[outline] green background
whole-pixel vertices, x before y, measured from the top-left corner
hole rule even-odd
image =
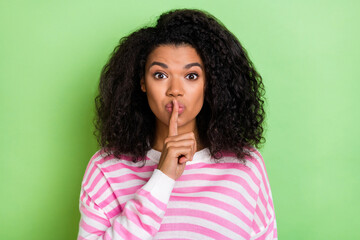
[[[260,149],[265,160],[273,194],[280,239],[360,239],[360,190],[360,165],[357,151],[359,144],[360,30],[360,1],[290,1],[286,0],[264,1],[119,1],[6,1],[0,1],[0,159],[0,239],[76,239],[79,220],[78,205],[81,181],[88,161],[98,148],[93,132],[94,103],[100,71],[119,39],[140,27],[152,23],[160,13],[173,8],[198,8],[210,12],[223,22],[240,40],[263,78],[267,93],[266,145]]]

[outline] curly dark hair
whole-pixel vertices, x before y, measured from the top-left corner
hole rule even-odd
[[[97,115],[95,121],[95,133],[99,144],[106,153],[119,157],[123,154],[131,155],[134,162],[145,159],[146,152],[151,149],[151,145],[155,138],[155,117],[148,104],[146,94],[140,89],[140,79],[144,76],[147,57],[157,46],[170,44],[175,45],[188,44],[195,48],[204,63],[205,75],[205,95],[203,107],[196,118],[196,122],[200,141],[203,146],[208,147],[213,158],[218,159],[222,157],[222,152],[230,152],[236,155],[240,161],[245,162],[244,157],[249,154],[247,150],[253,146],[257,147],[265,141],[263,134],[263,122],[265,117],[264,106],[264,88],[261,77],[250,60],[246,51],[235,36],[219,21],[209,13],[193,9],[179,9],[163,13],[158,19],[156,25],[142,28],[121,39],[101,73],[99,88],[99,94],[95,100]]]

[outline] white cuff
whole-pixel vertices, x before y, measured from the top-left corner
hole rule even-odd
[[[151,177],[148,181],[142,188],[142,189],[147,191],[150,192],[152,196],[153,196],[162,202],[166,204],[168,203],[170,196],[175,184],[175,180],[171,178],[158,169],[155,169]]]

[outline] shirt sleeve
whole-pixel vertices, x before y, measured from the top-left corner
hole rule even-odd
[[[254,217],[253,219],[251,233],[251,240],[273,240],[278,239],[277,234],[277,227],[274,208],[273,199],[267,173],[263,159],[259,152],[255,150],[255,156],[257,160],[255,164],[257,169],[260,181],[259,190]]]
[[[145,185],[137,191],[132,199],[127,202],[119,215],[111,223],[107,215],[88,194],[82,184],[80,203],[80,210],[81,216],[79,228],[78,240],[96,240],[100,239],[109,240],[132,239],[143,240],[152,239],[159,229],[166,210],[167,206],[175,181],[159,170],[155,169],[151,177]]]

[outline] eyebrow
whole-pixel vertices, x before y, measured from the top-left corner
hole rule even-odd
[[[195,63],[190,63],[185,65],[184,68],[187,69],[192,68],[190,67],[196,66],[201,67],[199,68],[203,69],[202,65],[200,63],[194,62]],[[164,68],[168,68],[169,67],[165,64],[160,62],[152,62],[149,67],[150,70],[151,66],[158,65]]]
[[[203,68],[200,63],[194,62],[196,63],[190,63],[184,66],[185,69],[188,69],[194,66],[197,66],[201,68],[202,70]]]
[[[168,68],[169,67],[165,64],[160,62],[152,62],[149,67],[150,70],[151,66],[156,65],[158,65],[164,68]]]

